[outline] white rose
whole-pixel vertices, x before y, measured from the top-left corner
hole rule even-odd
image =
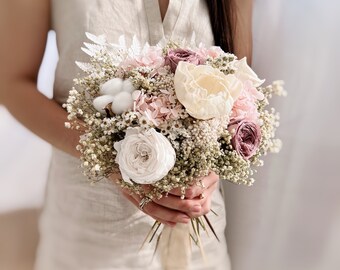
[[[126,132],[125,138],[121,141],[115,143],[113,147],[117,150],[116,163],[118,164],[124,181],[132,184],[131,180],[136,183],[141,184],[152,184],[162,179],[173,167],[175,163],[176,157],[175,151],[169,141],[162,134],[158,133],[155,129],[151,129],[145,132],[141,133],[139,128],[128,128]]]
[[[128,110],[133,108],[133,103],[132,92],[135,90],[130,80],[123,80],[119,78],[114,78],[104,83],[100,88],[100,94],[102,95],[94,99],[93,104],[97,111],[102,112],[100,113],[105,114],[105,108],[108,104],[112,103],[111,107],[112,111],[116,114],[120,114]]]
[[[233,62],[233,65],[236,69],[235,76],[243,82],[247,81],[248,80],[252,81],[254,87],[258,87],[262,85],[263,84],[265,80],[260,80],[255,72],[251,69],[247,63],[246,57],[245,57],[240,60],[235,60],[235,62]]]
[[[232,109],[234,102],[241,93],[243,86],[242,82],[233,75],[226,75],[217,69],[207,65],[196,65],[185,62],[179,62],[175,74],[174,83],[176,94],[178,99],[192,117],[199,119],[206,120],[212,118],[224,116],[228,116]]]

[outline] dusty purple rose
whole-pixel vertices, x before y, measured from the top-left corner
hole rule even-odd
[[[190,50],[180,49],[172,49],[174,50],[169,50],[168,53],[165,58],[165,65],[169,65],[171,69],[172,72],[175,73],[177,66],[180,61],[183,61],[191,63],[197,65],[204,64],[205,61],[201,56],[194,52]]]
[[[261,137],[261,131],[259,126],[252,122],[242,121],[237,124],[229,128],[234,129],[235,127],[235,131],[234,135],[231,140],[233,148],[245,159],[249,159],[255,154],[258,149],[260,143]]]

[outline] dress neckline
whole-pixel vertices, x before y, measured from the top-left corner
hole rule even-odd
[[[149,31],[149,41],[151,45],[157,44],[161,39],[166,38],[170,38],[173,32],[181,10],[182,6],[183,0],[169,0],[168,7],[164,17],[163,22],[162,19],[160,10],[159,1],[157,0],[144,0],[144,4],[147,20]]]

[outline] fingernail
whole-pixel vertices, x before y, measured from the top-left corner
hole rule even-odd
[[[200,212],[201,210],[201,205],[196,205],[192,207],[191,211],[194,212]]]

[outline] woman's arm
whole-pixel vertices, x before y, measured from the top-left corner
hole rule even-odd
[[[58,148],[76,157],[79,156],[76,146],[79,140],[79,132],[74,130],[67,129],[63,126],[67,116],[65,111],[54,101],[47,98],[37,90],[37,76],[44,52],[47,38],[47,34],[50,27],[50,0],[38,0],[32,1],[18,0],[16,1],[2,1],[0,5],[1,14],[0,19],[0,32],[2,36],[0,44],[0,104],[5,105],[12,115],[25,126],[37,135]]]
[[[234,29],[235,29],[234,38],[234,42],[235,54],[240,58],[247,57],[248,64],[251,64],[252,60],[252,20],[253,4],[253,0],[234,0],[235,10],[236,19]]]

